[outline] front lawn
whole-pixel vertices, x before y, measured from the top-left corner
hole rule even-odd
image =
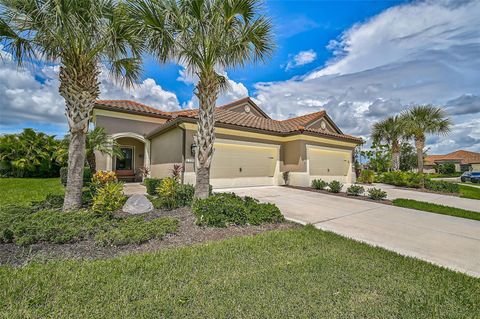
[[[446,215],[458,217],[469,219],[478,220],[480,221],[480,213],[473,211],[466,210],[458,208],[441,205],[436,204],[408,199],[403,199],[399,198],[393,200],[393,205],[408,208]]]
[[[64,188],[59,178],[0,178],[0,207],[8,204],[27,205],[32,201],[43,200],[47,194],[63,194]]]
[[[105,260],[83,261],[64,261],[30,264],[22,268],[0,267],[0,285],[2,289],[0,301],[0,317],[11,318],[40,317],[97,318],[150,318],[154,317],[225,318],[276,318],[299,317],[350,318],[472,318],[478,315],[480,304],[480,280],[447,270],[427,263],[363,244],[308,226],[297,229],[272,232],[250,237],[241,237],[218,242],[140,255],[134,255]]]
[[[460,193],[460,197],[474,199],[480,200],[480,188],[469,186],[467,185],[459,184]]]

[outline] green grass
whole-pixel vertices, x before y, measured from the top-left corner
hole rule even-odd
[[[480,213],[478,212],[466,210],[458,208],[441,205],[425,202],[408,199],[403,199],[399,198],[393,200],[393,204],[396,206],[414,209],[440,214],[447,215],[464,218],[476,220],[480,220]]]
[[[460,193],[460,197],[464,198],[475,199],[480,200],[480,188],[473,187],[462,184],[459,184]]]
[[[0,317],[9,318],[180,318],[285,318],[289,317],[360,318],[470,318],[477,317],[480,304],[480,280],[447,270],[427,263],[363,244],[308,226],[300,229],[273,232],[251,237],[239,237],[229,240],[147,254],[125,256],[113,259],[88,261],[62,261],[30,264],[22,268],[0,267]]]
[[[0,207],[9,204],[27,205],[32,201],[43,200],[47,194],[63,194],[64,190],[63,185],[61,185],[59,178],[0,178]]]

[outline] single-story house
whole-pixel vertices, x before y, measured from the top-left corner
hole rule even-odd
[[[282,172],[290,171],[290,184],[301,186],[309,186],[314,178],[321,178],[328,181],[337,180],[347,184],[355,180],[352,170],[352,156],[355,147],[363,142],[360,138],[344,134],[324,110],[285,120],[273,120],[248,97],[229,104],[217,107],[215,111],[216,123],[216,138],[211,169],[211,184],[216,188],[276,185],[283,185]],[[93,117],[93,125],[105,128],[106,132],[121,146],[125,158],[119,159],[96,153],[97,170],[113,170],[123,177],[134,177],[142,167],[148,167],[151,177],[164,177],[169,176],[174,165],[179,164],[182,168],[182,183],[195,184],[195,168],[194,157],[196,146],[193,139],[197,126],[198,110],[194,109],[166,112],[137,102],[125,100],[98,100],[94,108]]]
[[[437,165],[448,163],[454,163],[456,172],[475,171],[480,171],[480,153],[462,150],[458,150],[444,155],[429,155],[424,158],[424,166],[425,170],[430,172],[434,172]]]

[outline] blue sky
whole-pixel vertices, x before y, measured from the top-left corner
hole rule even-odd
[[[266,1],[265,12],[272,18],[277,46],[275,53],[267,63],[234,70],[223,70],[231,85],[231,91],[223,94],[219,99],[219,104],[250,95],[271,117],[280,119],[325,109],[344,132],[368,138],[372,123],[387,116],[397,113],[414,104],[429,103],[445,107],[455,124],[452,133],[446,137],[429,137],[427,141],[431,153],[443,153],[459,149],[480,151],[480,44],[480,1],[434,0],[416,1]],[[61,136],[66,130],[62,99],[58,96],[58,65],[42,66],[34,70],[18,70],[6,52],[0,50],[3,60],[0,64],[0,133],[14,132],[28,126]],[[107,77],[106,72],[101,75],[101,98],[131,99],[165,110],[194,107],[196,102],[192,95],[195,80],[183,73],[183,67],[174,64],[160,65],[149,56],[145,57],[143,78],[134,89],[124,89]]]

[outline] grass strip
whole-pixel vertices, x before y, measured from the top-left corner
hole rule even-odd
[[[480,220],[480,213],[476,212],[453,207],[435,204],[430,203],[426,202],[407,199],[398,198],[393,200],[393,205],[401,207],[414,209],[428,212],[446,215],[463,218],[475,220]]]

